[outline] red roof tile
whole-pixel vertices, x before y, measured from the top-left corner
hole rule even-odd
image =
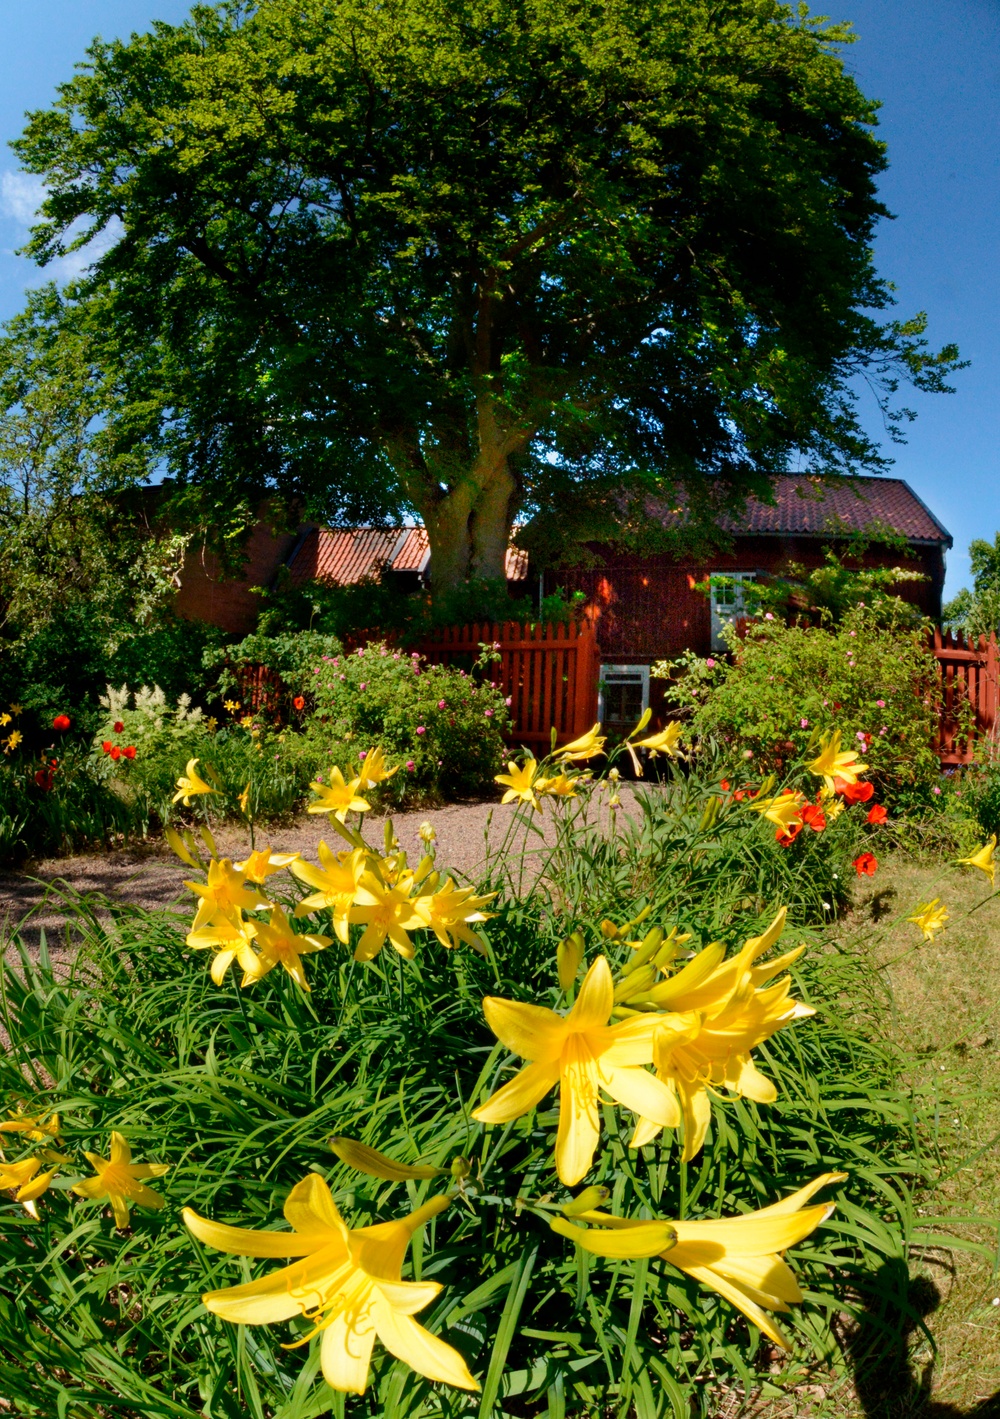
[[[750,498],[743,517],[723,516],[719,524],[733,535],[766,535],[833,536],[839,533],[861,533],[885,528],[914,542],[952,545],[952,537],[903,479],[874,477],[843,477],[826,479],[804,475],[784,475],[775,480],[775,502],[772,506]],[[677,515],[664,504],[654,504],[650,510],[666,522],[674,522]]]
[[[421,526],[388,529],[370,528],[344,529],[315,528],[308,532],[291,556],[288,564],[292,585],[300,585],[310,580],[322,580],[338,585],[351,585],[377,574],[386,567],[398,572],[426,572],[429,561],[429,545],[426,530]],[[521,580],[527,576],[528,556],[520,549],[508,548],[505,571],[509,580]]]

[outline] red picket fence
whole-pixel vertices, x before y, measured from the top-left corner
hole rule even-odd
[[[966,642],[961,632],[943,631],[936,627],[933,633],[932,649],[938,664],[939,726],[934,745],[943,766],[969,763],[975,755],[977,741],[993,736],[996,732],[998,708],[998,657],[996,635],[980,636],[977,642]]]
[[[512,729],[509,740],[548,753],[554,726],[559,744],[567,742],[589,729],[597,719],[600,654],[593,623],[586,621],[580,624],[525,625],[513,623],[442,628],[422,641],[418,649],[430,661],[437,664],[468,663],[478,657],[482,643],[495,646],[501,657],[492,667],[491,681],[511,700]]]
[[[287,709],[288,692],[280,675],[263,664],[247,664],[229,667],[237,680],[239,701],[244,712],[276,719]]]

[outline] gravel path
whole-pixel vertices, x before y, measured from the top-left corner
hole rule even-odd
[[[0,936],[6,938],[18,925],[28,946],[37,946],[41,929],[54,947],[66,935],[65,895],[96,893],[102,898],[149,907],[189,908],[193,899],[182,883],[192,872],[177,859],[162,838],[105,852],[37,861],[24,870],[0,872]],[[491,799],[396,814],[392,819],[396,835],[414,863],[423,852],[418,830],[423,822],[431,821],[437,833],[437,860],[441,869],[475,881],[505,834],[514,810]],[[257,847],[270,846],[277,851],[296,851],[315,862],[317,842],[324,837],[332,846],[340,841],[321,816],[302,815],[290,824],[257,832]],[[220,855],[239,860],[249,853],[248,834],[227,824],[214,834]],[[371,843],[381,846],[385,817],[368,814],[366,836]],[[623,809],[635,810],[630,787],[622,784]],[[551,816],[547,813],[533,821],[550,837]],[[537,847],[543,839],[532,838]]]

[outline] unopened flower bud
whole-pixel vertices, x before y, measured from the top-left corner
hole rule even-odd
[[[562,992],[569,992],[575,981],[584,957],[585,945],[582,934],[577,931],[560,943],[557,949],[557,975]]]

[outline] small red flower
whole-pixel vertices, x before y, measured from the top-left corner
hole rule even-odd
[[[870,877],[874,876],[878,866],[876,857],[871,852],[865,852],[855,859],[853,864],[858,875],[866,875]]]
[[[790,846],[796,839],[802,830],[803,825],[800,821],[791,823],[787,831],[779,827],[776,831],[776,840],[779,845],[786,848]]]
[[[870,783],[863,783],[859,782],[851,784],[840,778],[834,778],[834,791],[841,795],[846,803],[850,804],[867,802],[874,796],[874,786]]]
[[[743,790],[738,790],[734,792],[734,797],[736,801],[742,801],[746,795]]]
[[[115,761],[119,760],[122,752],[120,747],[116,745],[110,749],[110,757]]]
[[[110,754],[112,749],[112,745],[110,741],[102,741],[102,749],[105,754]]]
[[[301,711],[305,705],[305,699],[302,695],[294,696],[293,705],[297,711]]]
[[[888,816],[887,810],[883,805],[874,804],[867,814],[867,819],[868,823],[875,825],[881,824],[885,822]]]
[[[46,792],[51,791],[53,784],[53,770],[45,768],[39,768],[34,775],[34,780],[37,786]]]
[[[115,721],[113,728],[113,732],[116,734],[121,734],[124,729],[124,723],[121,721]]]
[[[122,751],[124,757],[129,760],[134,760],[136,756],[136,750],[135,746],[130,745],[125,747]]]
[[[70,718],[64,714],[60,714],[53,719],[52,726],[54,730],[61,733],[66,731],[70,728],[71,722]]]
[[[728,792],[730,788],[730,784],[728,780],[722,778],[719,785],[720,789],[724,792]]]
[[[825,815],[821,807],[817,804],[805,804],[800,813],[802,824],[817,832],[823,831],[827,825]]]

